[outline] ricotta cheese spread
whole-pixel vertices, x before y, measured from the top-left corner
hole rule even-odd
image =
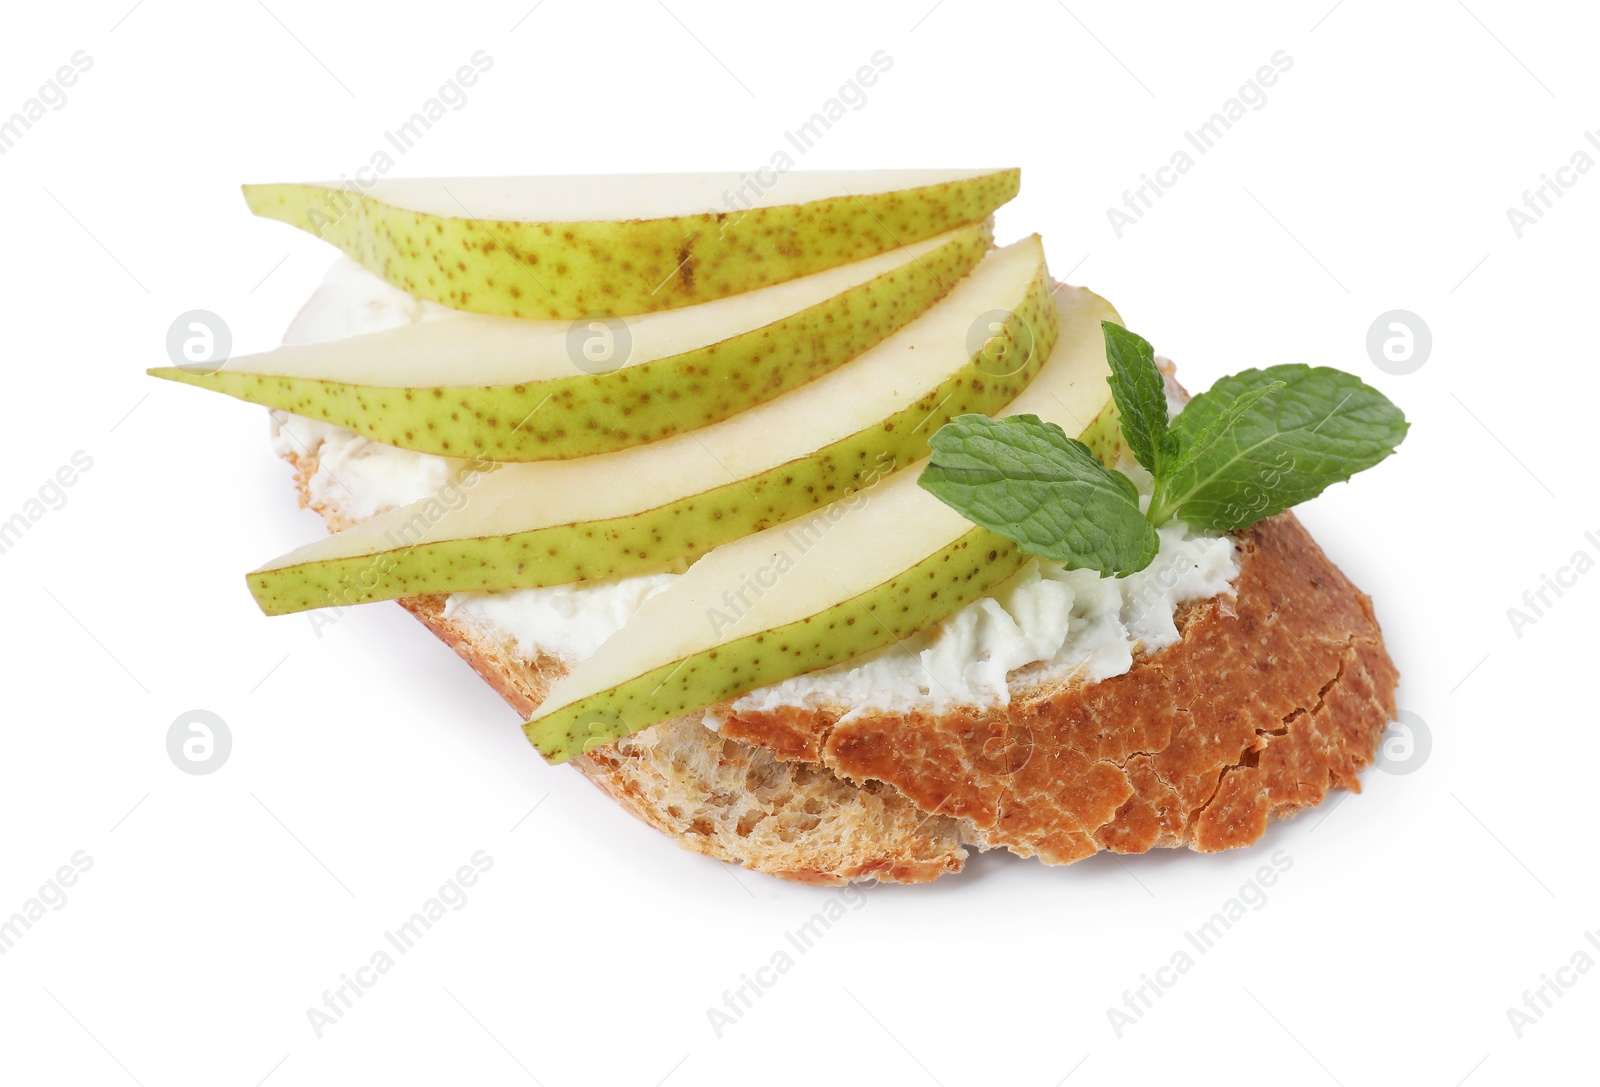
[[[845,713],[926,711],[939,714],[957,706],[1004,706],[1014,683],[1041,684],[1073,679],[1095,682],[1128,672],[1136,653],[1152,653],[1180,640],[1173,616],[1181,605],[1231,592],[1240,567],[1235,540],[1173,523],[1159,529],[1160,551],[1150,567],[1123,579],[1103,577],[1092,571],[1068,571],[1045,560],[1033,560],[995,591],[913,638],[835,666],[750,692],[731,704],[735,712],[785,708],[828,709]],[[488,638],[512,642],[526,659],[541,653],[573,661],[591,654],[653,595],[672,583],[677,574],[657,573],[544,588],[451,594],[444,615]],[[278,453],[316,454],[320,465],[310,481],[311,497],[353,521],[435,494],[455,479],[465,462],[391,448],[326,423],[273,411],[273,438]],[[341,259],[287,331],[288,344],[324,341],[428,320],[448,311],[394,288],[350,259]],[[717,729],[722,720],[713,711],[704,721]]]

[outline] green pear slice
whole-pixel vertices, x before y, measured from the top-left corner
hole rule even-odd
[[[622,449],[720,421],[824,374],[886,338],[932,306],[979,262],[992,240],[987,221],[806,277],[696,306],[585,325],[457,313],[384,331],[322,343],[289,346],[232,360],[211,374],[176,366],[151,369],[150,374],[332,423],[382,443],[437,455],[508,461],[562,459]],[[596,344],[621,357],[593,359],[585,353]]]
[[[556,320],[639,314],[709,301],[828,269],[983,220],[1019,192],[1020,171],[1004,169],[719,174],[618,175],[390,180],[244,185],[245,199],[254,214],[286,222],[335,245],[400,289],[449,307],[484,314]]]
[[[269,615],[420,594],[563,584],[654,569],[817,509],[926,455],[931,434],[958,413],[997,411],[1027,387],[1050,352],[1058,330],[1042,245],[1035,236],[989,253],[940,303],[865,354],[793,391],[722,422],[644,446],[579,459],[505,465],[488,472],[463,471],[434,497],[385,513],[293,552],[248,575],[258,605]]]
[[[718,547],[646,603],[618,632],[556,684],[525,730],[544,757],[556,763],[629,734],[791,677],[817,670],[899,641],[947,617],[1015,574],[1028,559],[1014,543],[968,521],[917,485],[916,466],[813,514]],[[1057,290],[1061,329],[1053,354],[1032,386],[1003,413],[1032,413],[1082,437],[1108,462],[1114,461],[1119,444],[1100,321],[1119,319],[1108,303],[1084,289]]]

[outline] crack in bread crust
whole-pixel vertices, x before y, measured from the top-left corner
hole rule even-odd
[[[1397,676],[1368,601],[1327,558],[1292,514],[1281,514],[1244,533],[1237,595],[1202,602],[1179,613],[1180,642],[1137,660],[1129,673],[1090,685],[1077,684],[1014,698],[1009,709],[853,716],[806,711],[736,712],[724,707],[723,735],[766,747],[780,758],[818,762],[852,781],[886,781],[918,804],[964,820],[969,841],[985,849],[1002,847],[1052,863],[1069,863],[1105,849],[1128,854],[1178,844],[1208,852],[1249,844],[1263,835],[1268,821],[1319,803],[1333,786],[1359,791],[1358,771],[1373,761],[1382,733],[1393,716]]]

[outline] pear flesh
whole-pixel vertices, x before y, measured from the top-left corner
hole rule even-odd
[[[916,465],[829,508],[725,545],[700,558],[681,578],[653,597],[612,637],[556,684],[525,730],[544,757],[556,763],[664,721],[701,710],[766,685],[842,662],[925,629],[988,593],[1028,561],[1014,543],[971,523],[918,486]],[[1119,319],[1108,303],[1084,289],[1057,290],[1060,330],[1053,354],[1032,386],[1001,414],[1034,414],[1084,438],[1107,463],[1115,460],[1120,445],[1100,322]]]
[[[245,185],[245,200],[254,214],[288,223],[333,244],[389,282],[417,297],[475,313],[552,320],[640,314],[705,302],[833,268],[984,220],[1020,191],[1020,170],[797,171],[775,175],[769,185],[740,174],[673,174],[393,180]]]
[[[720,421],[810,381],[885,339],[932,306],[977,264],[992,241],[987,221],[844,266],[703,305],[582,325],[450,312],[402,327],[323,343],[296,345],[234,359],[213,373],[163,366],[150,374],[331,423],[381,443],[435,455],[509,461],[562,459],[624,449]]]
[[[299,549],[249,574],[247,581],[263,612],[277,614],[420,594],[552,585],[653,570],[827,505],[927,455],[930,436],[956,414],[998,412],[1027,387],[1049,356],[1058,330],[1042,245],[1034,236],[992,252],[937,305],[862,356],[768,403],[708,427],[644,446],[576,460],[505,465],[488,472],[465,472],[436,496],[383,514]]]

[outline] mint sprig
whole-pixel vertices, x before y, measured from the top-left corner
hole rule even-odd
[[[973,522],[1017,542],[1023,550],[1074,568],[1090,568],[1109,576],[1127,576],[1152,562],[1159,542],[1154,529],[1176,518],[1210,531],[1235,532],[1310,498],[1387,458],[1404,438],[1409,425],[1396,405],[1351,374],[1329,368],[1295,364],[1248,370],[1226,378],[1192,399],[1169,424],[1164,383],[1149,342],[1111,322],[1103,322],[1111,387],[1125,441],[1154,481],[1148,512],[1141,512],[1138,492],[1129,477],[1101,466],[1087,446],[1036,416],[960,416],[933,435],[931,460],[918,483]]]
[[[1030,414],[998,419],[967,413],[942,426],[930,439],[934,458],[918,479],[921,486],[969,519],[1018,543],[1025,551],[1057,562],[1069,569],[1087,568],[1120,576],[1144,568],[1154,559],[1160,539],[1138,507],[1138,492],[1129,477],[1104,467],[1085,444],[1067,436],[1061,427]]]

